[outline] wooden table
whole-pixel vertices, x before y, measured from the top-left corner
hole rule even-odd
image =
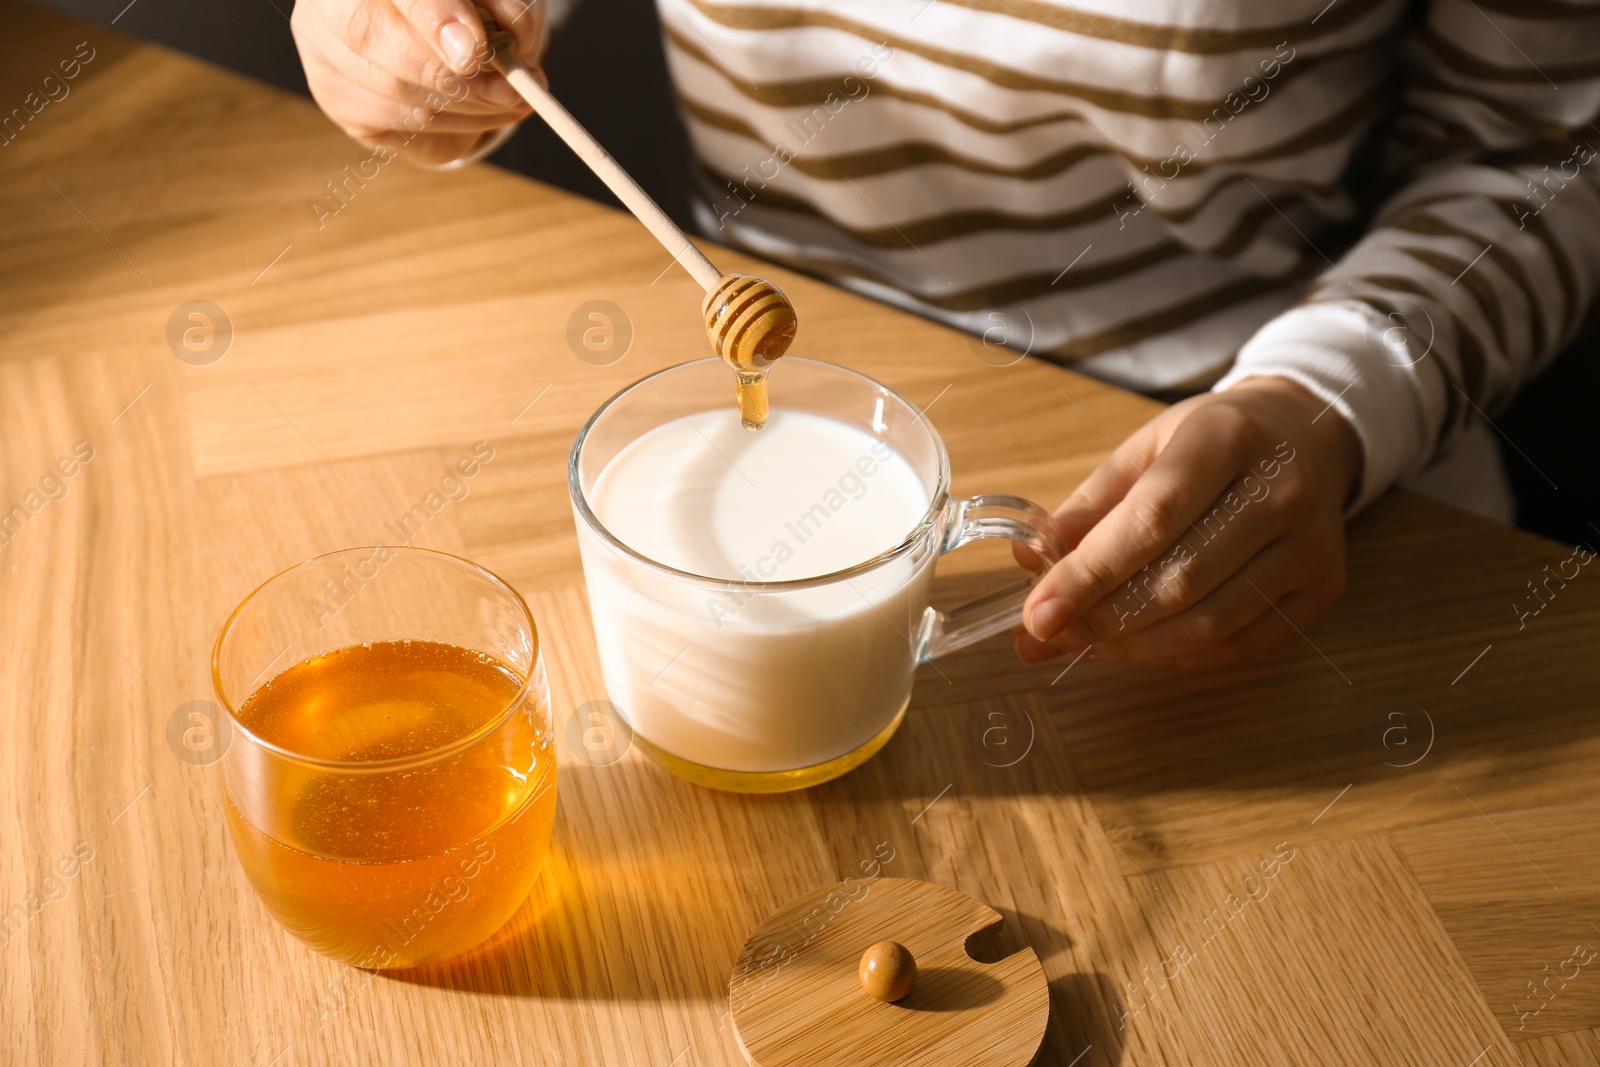
[[[422,973],[369,978],[310,953],[269,919],[230,855],[216,771],[175,757],[168,723],[185,702],[209,699],[208,649],[227,611],[262,577],[314,553],[374,541],[480,439],[495,456],[419,540],[482,561],[526,593],[543,629],[558,719],[601,694],[564,484],[566,451],[581,420],[620,385],[703,351],[693,284],[629,218],[486,166],[447,176],[387,165],[318,223],[308,204],[366,156],[305,102],[159,49],[8,1],[0,10],[0,107],[19,105],[85,39],[95,58],[0,151],[0,508],[10,510],[81,440],[94,450],[0,549],[0,907],[14,917],[0,944],[0,1060],[7,1064],[739,1064],[724,1010],[729,969],[744,938],[776,905],[888,853],[882,873],[954,885],[1004,913],[1001,951],[1029,943],[1045,961],[1054,1002],[1044,1064],[1600,1064],[1600,803],[1591,784],[1600,755],[1600,570],[1583,570],[1519,628],[1513,606],[1572,550],[1396,493],[1353,524],[1347,598],[1284,659],[1247,670],[1189,675],[1084,663],[1019,667],[1002,639],[922,671],[906,726],[879,757],[847,778],[795,796],[725,796],[680,782],[633,752],[614,766],[587,766],[562,745],[560,809],[548,871],[512,926],[485,951]],[[1054,503],[1155,405],[1040,363],[987,366],[961,336],[778,270],[805,323],[799,351],[860,367],[926,405],[947,439],[961,491],[1012,491]],[[635,335],[625,358],[606,367],[576,359],[565,338],[571,313],[593,298],[624,307]],[[166,340],[170,316],[191,299],[219,304],[234,330],[226,356],[204,366],[179,360]],[[941,591],[955,597],[996,579],[1006,555],[979,551],[952,558]],[[1275,878],[1244,881],[1273,855]]]

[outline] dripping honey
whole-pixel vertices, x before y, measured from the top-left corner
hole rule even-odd
[[[713,349],[736,372],[736,398],[742,426],[754,432],[766,423],[768,412],[767,376],[772,365],[789,349],[798,328],[793,308],[778,288],[761,278],[729,273],[709,292],[702,306]]]
[[[768,370],[752,372],[741,370],[737,372],[737,406],[742,426],[747,430],[754,431],[761,429],[765,424],[768,416]]]

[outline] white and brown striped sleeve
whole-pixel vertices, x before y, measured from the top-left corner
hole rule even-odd
[[[1522,385],[1592,321],[1600,286],[1600,4],[1547,0],[1434,0],[1408,37],[1401,67],[1404,107],[1384,139],[1374,172],[1396,183],[1367,234],[1323,274],[1298,305],[1270,321],[1245,345],[1218,390],[1253,375],[1280,375],[1301,382],[1346,416],[1363,440],[1366,467],[1351,513],[1454,446],[1470,421],[1503,408]]]

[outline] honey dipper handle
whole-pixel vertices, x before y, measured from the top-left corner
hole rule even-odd
[[[570,113],[567,109],[539,84],[515,55],[514,39],[488,18],[484,18],[493,52],[491,62],[536,112],[604,183],[708,293],[717,285],[722,274],[638,184]]]

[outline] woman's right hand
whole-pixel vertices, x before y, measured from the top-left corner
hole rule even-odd
[[[354,139],[370,146],[386,144],[410,162],[437,166],[467,156],[495,131],[525,118],[530,110],[506,80],[487,66],[487,34],[471,0],[297,0],[290,23],[313,97],[329,117]],[[538,64],[544,48],[546,0],[479,0],[501,26],[515,35],[518,57],[543,81]]]

